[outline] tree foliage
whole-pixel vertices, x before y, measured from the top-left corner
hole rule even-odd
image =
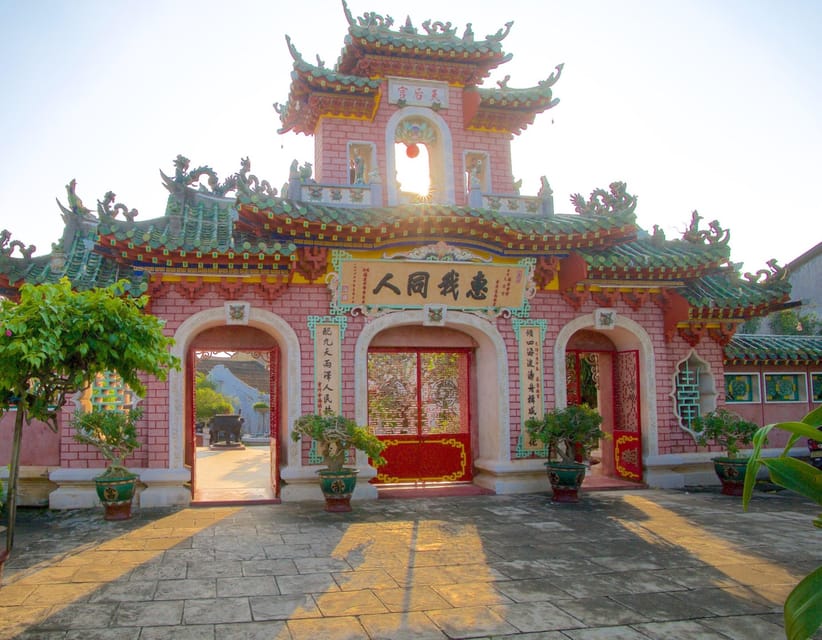
[[[822,335],[822,320],[814,313],[800,313],[794,310],[789,309],[773,314],[769,319],[769,324],[771,332],[776,335],[809,335],[811,336]]]
[[[149,299],[125,297],[125,281],[108,287],[77,292],[72,290],[69,280],[64,278],[58,283],[37,285],[25,284],[20,288],[20,301],[3,300],[0,305],[0,414],[14,405],[25,413],[27,421],[34,419],[42,421],[56,431],[58,413],[69,395],[86,388],[99,372],[115,371],[138,396],[146,392],[140,376],[143,372],[164,380],[170,367],[179,367],[179,361],[168,351],[174,340],[163,335],[163,321],[142,311]]]
[[[16,510],[16,497],[23,424],[35,419],[43,422],[56,432],[60,409],[71,395],[87,388],[98,374],[106,371],[116,373],[138,396],[146,393],[141,375],[148,374],[165,381],[169,368],[179,368],[179,360],[169,352],[174,340],[164,335],[162,320],[143,312],[148,301],[148,297],[133,298],[125,295],[127,282],[122,281],[105,288],[73,291],[69,280],[65,278],[58,282],[37,285],[25,284],[20,288],[20,302],[5,299],[0,302],[0,414],[16,407],[8,489],[8,526],[5,556],[12,548]]]
[[[230,398],[218,392],[215,387],[215,384],[211,381],[202,373],[197,373],[195,380],[195,414],[198,421],[206,422],[216,415],[221,414],[230,414],[234,412],[234,404]]]

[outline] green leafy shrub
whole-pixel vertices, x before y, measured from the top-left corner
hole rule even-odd
[[[569,406],[547,412],[540,418],[530,418],[524,424],[529,435],[547,447],[549,460],[558,460],[564,463],[571,463],[579,458],[586,459],[597,445],[599,439],[605,437],[605,433],[601,431],[602,417],[597,411],[586,404]]]
[[[294,441],[298,441],[303,437],[313,438],[317,443],[317,449],[328,469],[332,471],[338,471],[342,469],[348,452],[352,447],[365,452],[376,467],[386,463],[385,459],[381,455],[386,445],[364,427],[358,426],[354,420],[337,415],[306,414],[296,419],[291,436]]]

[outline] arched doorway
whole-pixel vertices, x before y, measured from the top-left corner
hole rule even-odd
[[[186,359],[185,464],[191,467],[192,487],[192,502],[196,504],[277,502],[279,493],[278,470],[278,427],[280,420],[280,349],[275,339],[265,331],[249,326],[208,328],[196,335],[190,345]]]
[[[586,404],[596,409],[603,418],[602,430],[607,434],[591,458],[598,463],[592,469],[592,475],[618,478],[638,482],[642,482],[642,446],[639,363],[639,349],[616,345],[606,333],[586,329],[581,329],[572,334],[566,345],[564,358],[567,405]]]
[[[476,433],[472,388],[474,384],[473,354],[477,345],[470,336],[450,328],[419,326],[387,329],[376,335],[369,345],[367,362],[368,426],[388,446],[383,454],[388,463],[378,469],[375,484],[470,482],[473,476],[472,432]]]

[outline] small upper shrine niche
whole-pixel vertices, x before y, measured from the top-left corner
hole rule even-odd
[[[333,68],[307,62],[287,35],[286,40],[295,65],[287,102],[275,105],[282,124],[280,133],[293,132],[316,136],[313,184],[307,197],[318,202],[332,197],[355,206],[389,206],[419,202],[490,208],[532,214],[542,210],[520,198],[511,170],[510,139],[532,123],[536,115],[557,105],[551,89],[561,75],[562,64],[534,88],[515,89],[508,86],[508,77],[493,88],[481,86],[493,70],[511,59],[501,44],[512,28],[511,21],[491,34],[479,38],[469,23],[461,33],[448,22],[426,20],[416,27],[410,16],[399,26],[391,16],[371,12],[355,17],[344,0],[342,7],[349,26],[341,55]],[[358,190],[356,197],[341,195],[340,187]],[[291,190],[289,197],[300,197]]]

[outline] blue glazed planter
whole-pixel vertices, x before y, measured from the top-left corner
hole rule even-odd
[[[350,500],[355,488],[357,479],[358,469],[346,468],[339,471],[321,470],[317,472],[320,477],[320,484],[325,500],[325,510],[329,512],[346,512],[351,511]]]
[[[579,489],[584,479],[586,470],[586,466],[581,463],[576,463],[546,462],[545,464],[551,486],[553,492],[552,501],[563,503],[574,503],[579,501]]]
[[[721,493],[725,495],[736,496],[743,496],[744,481],[747,468],[748,458],[739,458],[717,457],[712,459],[714,466],[715,472],[719,478],[722,485]]]
[[[118,475],[102,475],[94,478],[97,494],[104,507],[104,520],[125,520],[131,517],[132,496],[134,496],[138,475],[130,473]]]

